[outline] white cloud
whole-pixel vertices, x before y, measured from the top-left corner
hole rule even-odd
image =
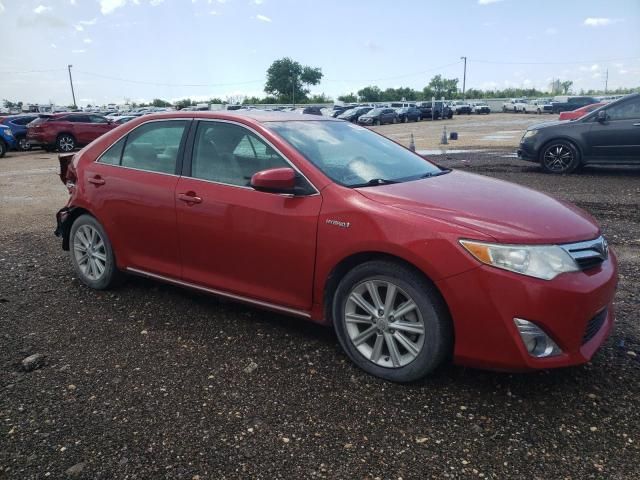
[[[54,43],[52,43],[50,44],[51,48],[52,48],[56,49],[57,47],[58,46]]]
[[[75,6],[77,2],[75,1],[77,0],[70,0],[70,4],[73,6]]]
[[[253,0],[252,3],[256,5],[262,5],[264,2],[264,0]]]
[[[74,27],[76,31],[80,32],[84,31],[84,27],[82,25],[78,24],[76,25],[74,25]]]
[[[614,19],[602,17],[589,17],[585,19],[583,24],[586,26],[594,27],[607,26],[622,21],[619,19]]]
[[[33,12],[39,15],[43,13],[51,10],[52,8],[48,6],[40,5],[33,10]]]
[[[97,20],[97,18],[94,18],[90,20],[81,20],[78,24],[90,26],[96,24]]]
[[[100,0],[100,7],[102,15],[107,15],[111,13],[117,9],[122,7],[126,4],[126,0]]]
[[[90,44],[92,43],[92,39],[90,38],[84,38],[83,41],[85,44]]]
[[[72,50],[72,53],[77,54],[81,54],[86,52],[86,50],[84,49],[76,49]]]
[[[2,14],[5,10],[5,8],[2,2],[0,2],[0,14]]]
[[[211,15],[216,16],[220,14],[217,12],[218,11],[212,10],[208,13]]]
[[[487,5],[499,2],[504,0],[478,0],[478,4],[481,5]]]
[[[598,71],[600,68],[601,67],[597,64],[593,64],[592,66],[591,64],[590,70],[593,72]]]
[[[228,1],[226,0],[217,0],[217,2],[221,4],[224,4]]]
[[[545,29],[545,34],[550,36],[555,35],[558,33],[558,29],[554,27],[549,27]]]
[[[269,17],[259,14],[255,16],[257,17],[256,18],[261,21],[269,23],[273,21]]]
[[[618,71],[619,74],[624,75],[628,73],[629,73],[629,71],[623,68],[620,68]]]
[[[165,1],[163,0],[150,0],[150,5],[155,7],[163,3]]]

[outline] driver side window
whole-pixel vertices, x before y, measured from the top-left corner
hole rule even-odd
[[[610,120],[640,119],[640,97],[628,101],[620,104],[614,105],[606,109],[607,114]]]
[[[249,186],[251,178],[254,174],[262,170],[274,168],[289,167],[289,165],[275,150],[256,135],[244,127],[228,123],[208,121],[204,121],[199,124],[195,137],[191,171],[191,177],[227,184],[241,186]]]

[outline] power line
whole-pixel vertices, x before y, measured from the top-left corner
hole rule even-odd
[[[0,74],[16,74],[35,73],[40,73],[51,72],[64,71],[67,69],[65,68],[58,68],[54,69],[36,70],[12,71],[0,71]]]
[[[229,86],[251,84],[264,82],[264,79],[245,81],[241,82],[219,83],[189,84],[166,83],[162,82],[153,82],[116,77],[79,70],[75,71],[85,75],[116,81],[145,85],[172,87],[210,87]]]

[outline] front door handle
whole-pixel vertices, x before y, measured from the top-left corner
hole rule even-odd
[[[182,193],[178,194],[178,199],[187,203],[190,204],[202,203],[202,198],[197,196],[195,192],[189,191],[190,192]]]
[[[106,184],[105,183],[105,180],[103,179],[98,175],[96,175],[96,176],[88,178],[88,182],[93,184],[97,186]]]

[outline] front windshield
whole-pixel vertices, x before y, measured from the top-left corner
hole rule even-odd
[[[355,112],[355,109],[349,109],[345,111],[340,115],[349,115]]]
[[[341,121],[288,121],[284,122],[267,122],[266,126],[282,137],[332,180],[342,185],[350,187],[407,181],[439,174],[443,171],[426,160],[386,138],[365,128]]]
[[[371,110],[366,114],[369,116],[373,116],[382,112],[382,109],[380,108],[376,108]]]

